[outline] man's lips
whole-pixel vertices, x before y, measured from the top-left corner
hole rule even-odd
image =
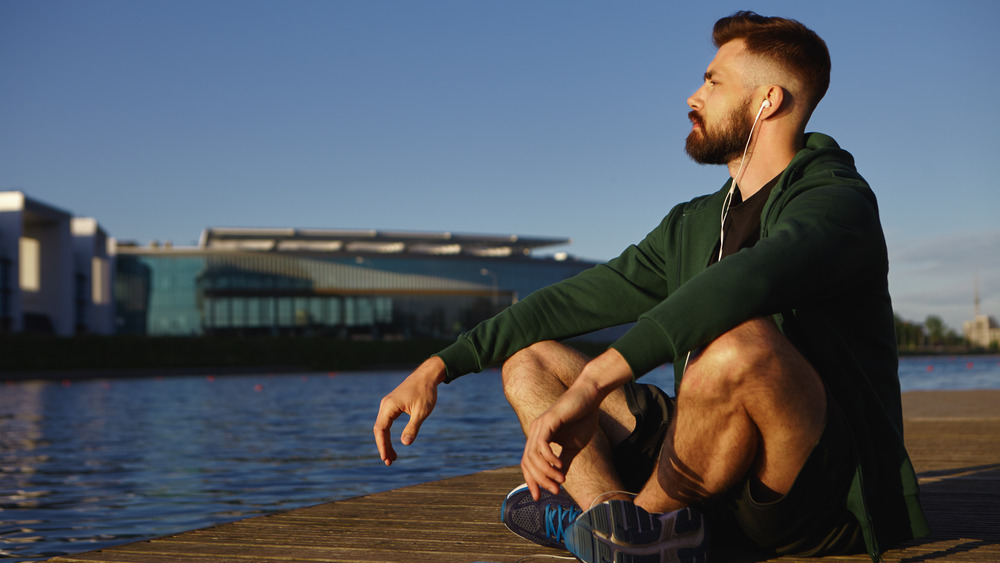
[[[704,129],[704,125],[701,117],[695,112],[691,111],[689,114],[689,118],[692,123],[692,129]]]

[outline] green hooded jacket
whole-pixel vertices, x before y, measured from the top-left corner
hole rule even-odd
[[[438,354],[447,366],[447,381],[496,365],[521,349],[541,340],[562,339],[625,323],[636,323],[611,346],[623,355],[637,377],[665,363],[673,362],[677,386],[682,378],[684,356],[747,320],[769,315],[821,375],[829,391],[845,412],[860,456],[846,506],[858,518],[873,561],[886,548],[901,541],[925,535],[929,531],[919,504],[917,480],[903,444],[903,426],[892,306],[888,290],[888,257],[874,193],[855,168],[853,157],[828,136],[813,132],[777,181],[762,211],[760,241],[710,266],[718,247],[721,208],[731,180],[719,191],[676,206],[644,240],[627,248],[619,257],[536,292],[458,338],[456,342]]]

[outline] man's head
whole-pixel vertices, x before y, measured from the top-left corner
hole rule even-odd
[[[742,11],[716,21],[713,31],[713,43],[719,48],[733,40],[743,40],[746,55],[750,58],[747,78],[754,88],[775,78],[789,80],[796,88],[796,95],[801,96],[810,114],[825,94],[829,86],[831,65],[829,53],[825,42],[814,32],[796,20],[774,17],[765,17],[749,11]]]
[[[825,43],[813,32],[798,22],[782,18],[763,17],[751,12],[739,12],[716,22],[713,33],[713,40],[719,50],[706,72],[704,84],[688,100],[693,128],[687,139],[686,150],[693,159],[703,164],[726,164],[741,156],[758,112],[764,100],[771,102],[765,116],[778,115],[793,121],[796,133],[801,134],[809,117],[829,85],[830,59]]]

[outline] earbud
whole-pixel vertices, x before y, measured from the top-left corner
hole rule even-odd
[[[765,109],[770,108],[772,104],[771,103],[769,100],[765,99],[762,103],[761,105],[763,109]]]

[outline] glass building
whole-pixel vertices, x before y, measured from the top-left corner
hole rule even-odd
[[[464,331],[535,290],[571,276],[595,264],[558,255],[551,257],[533,257],[534,249],[570,243],[568,239],[372,231],[213,228],[205,230],[197,247],[117,245],[115,284],[117,333],[150,335],[283,334],[315,334],[356,339],[448,338]]]

